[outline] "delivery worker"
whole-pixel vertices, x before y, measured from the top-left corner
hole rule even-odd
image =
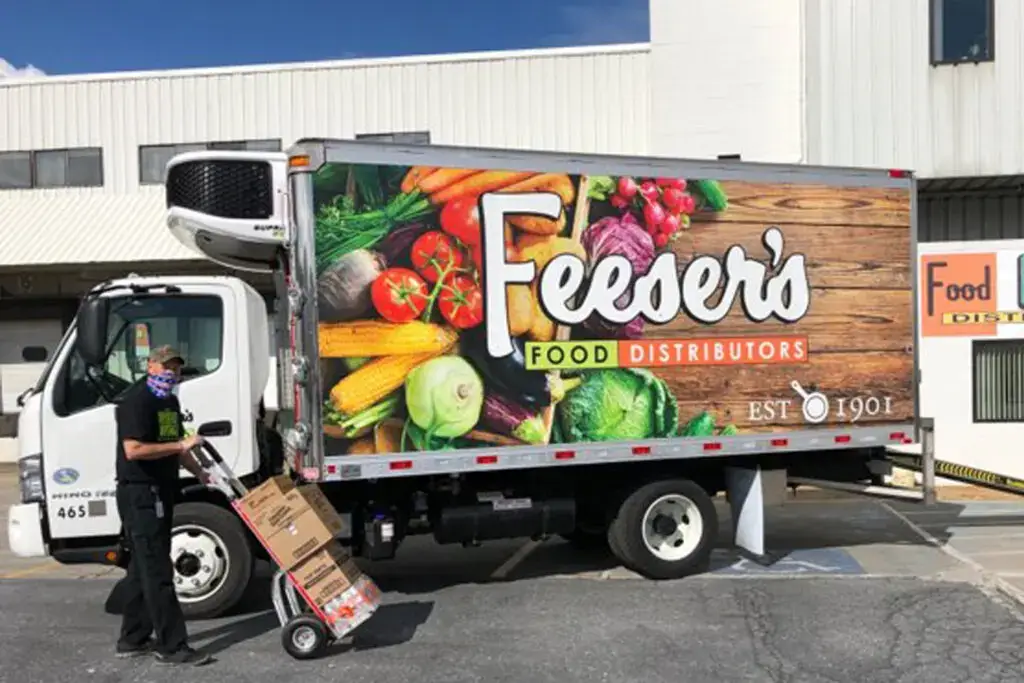
[[[173,505],[178,489],[179,467],[185,467],[206,486],[208,479],[189,452],[203,441],[199,436],[185,437],[179,402],[175,392],[184,363],[180,354],[168,345],[153,349],[149,357],[147,377],[128,389],[116,407],[117,439],[116,474],[116,500],[130,552],[130,560],[124,587],[124,606],[121,631],[116,650],[119,657],[130,657],[151,652],[160,663],[199,665],[209,663],[212,659],[188,646],[185,620],[175,592],[174,572],[170,555]]]

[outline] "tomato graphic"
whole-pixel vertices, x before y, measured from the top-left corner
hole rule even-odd
[[[426,283],[416,272],[405,268],[389,268],[380,274],[374,281],[371,287],[371,299],[375,308],[382,317],[391,322],[397,323],[410,321],[422,314],[428,302],[429,294]]]
[[[411,250],[411,261],[417,272],[426,280],[431,283],[436,283],[445,272],[462,266],[463,256],[453,239],[442,232],[435,230],[424,233],[413,244]]]
[[[473,196],[465,196],[450,201],[445,204],[440,213],[440,222],[442,231],[471,247],[481,243],[481,229],[477,198]]]
[[[461,274],[455,274],[446,279],[439,297],[439,309],[445,320],[458,329],[466,329],[474,327],[483,322],[483,295],[479,286],[471,277]]]

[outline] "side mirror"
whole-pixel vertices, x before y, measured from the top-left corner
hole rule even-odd
[[[99,297],[87,297],[80,305],[76,322],[76,338],[75,345],[78,352],[87,364],[93,366],[102,365],[106,360],[106,347],[109,309],[107,301]]]

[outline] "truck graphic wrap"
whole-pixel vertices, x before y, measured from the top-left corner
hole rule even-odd
[[[908,190],[726,181],[703,178],[645,178],[495,170],[327,164],[315,176],[319,335],[327,453],[381,453],[735,434],[843,424],[904,423],[913,419],[913,312],[910,197]]]

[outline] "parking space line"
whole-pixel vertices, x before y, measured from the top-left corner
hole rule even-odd
[[[50,563],[40,564],[20,570],[0,574],[0,580],[5,579],[23,578],[45,573],[54,569],[55,567],[51,561]]]
[[[503,579],[522,562],[540,545],[540,541],[529,540],[501,565],[492,572],[491,579]]]

